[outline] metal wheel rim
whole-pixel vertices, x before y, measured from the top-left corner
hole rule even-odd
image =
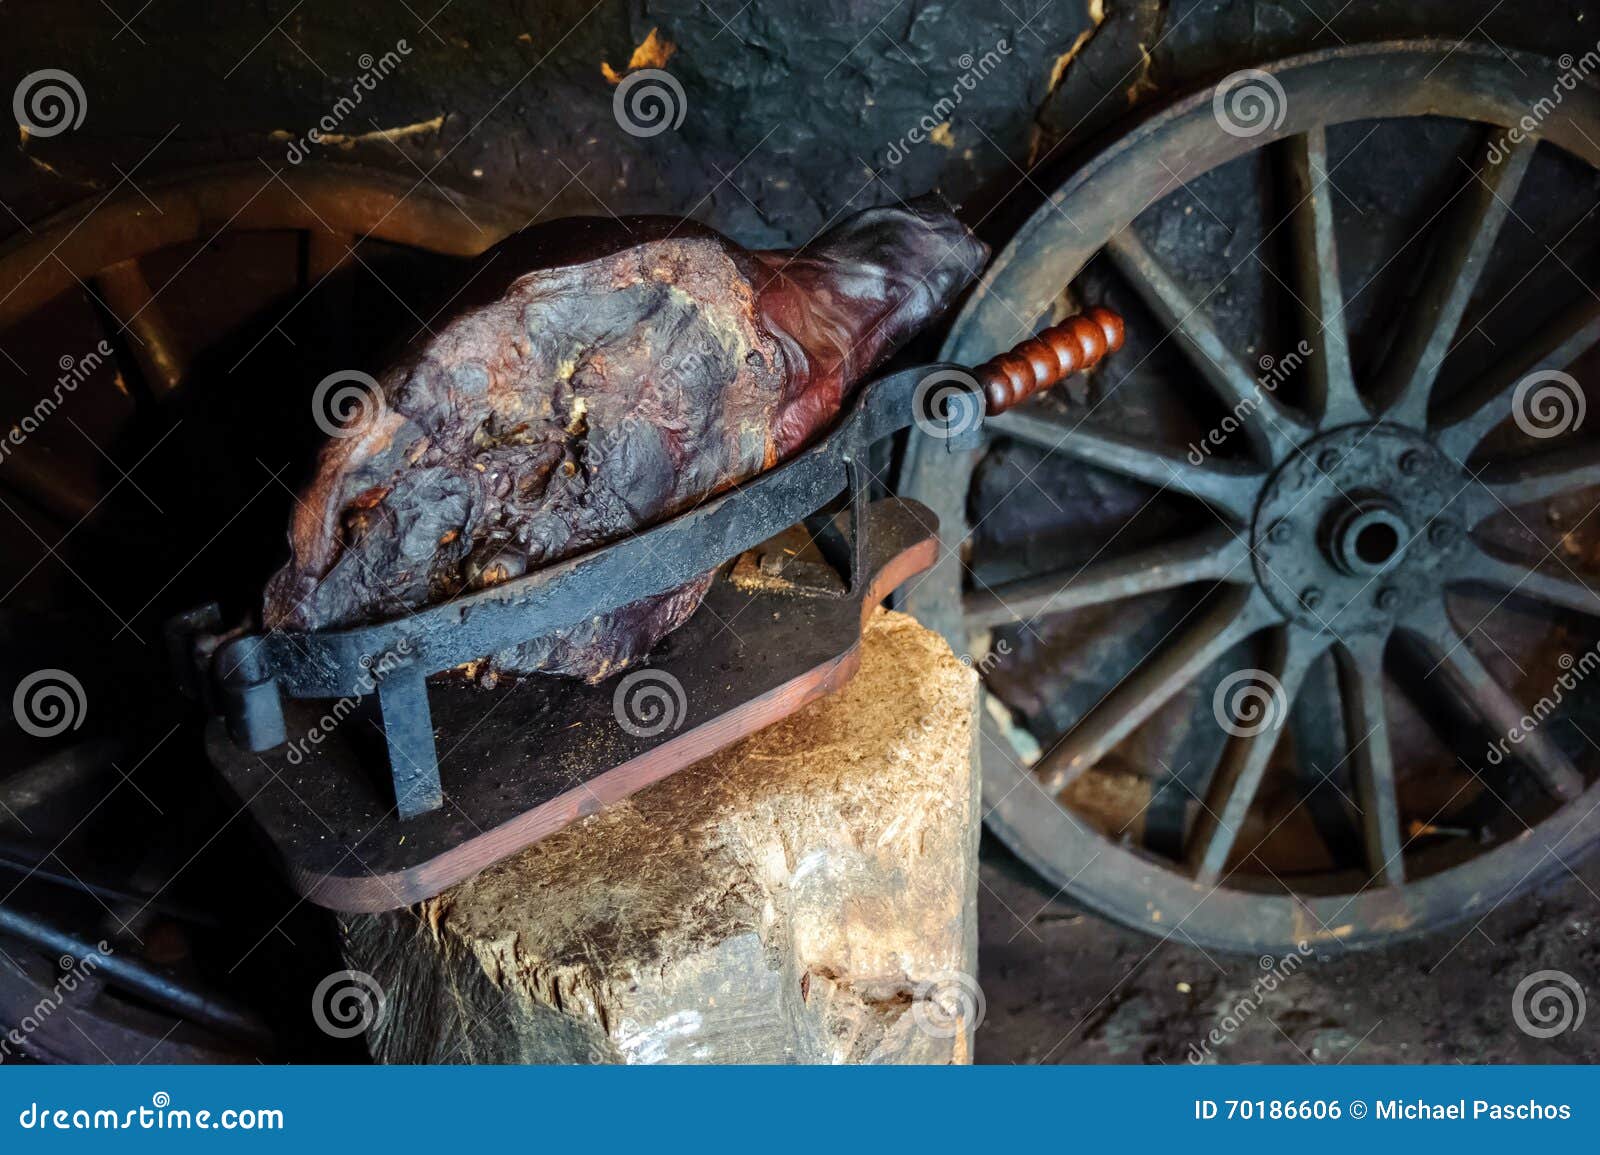
[[[1352,120],[1440,115],[1507,128],[1549,90],[1534,70],[1520,70],[1498,54],[1443,41],[1403,41],[1343,48],[1291,58],[1265,68],[1284,88],[1287,114],[1274,129],[1249,138],[1223,135],[1212,118],[1213,88],[1169,106],[1088,160],[1030,217],[995,262],[953,326],[942,357],[972,364],[1028,334],[1105,238],[1120,232],[1172,182],[1168,169],[1140,162],[1155,147],[1189,178],[1274,141]],[[1298,943],[1355,946],[1391,941],[1485,913],[1509,896],[1565,868],[1545,847],[1559,844],[1569,862],[1600,840],[1600,785],[1590,787],[1538,826],[1545,839],[1515,838],[1459,866],[1408,884],[1331,897],[1260,894],[1226,890],[1184,877],[1153,857],[1116,845],[1042,792],[991,710],[982,711],[985,820],[1009,847],[1049,881],[1115,920],[1158,934],[1179,933],[1199,945],[1242,950],[1282,949]],[[935,508],[944,525],[965,527],[965,500],[978,454],[957,457],[921,436],[909,447],[899,488]],[[948,549],[937,568],[906,601],[908,607],[963,649],[960,565]],[[1600,123],[1600,95],[1582,86],[1568,97],[1561,123],[1546,122],[1541,139],[1600,168],[1600,148],[1571,122]],[[1070,201],[1070,225],[1060,206]]]

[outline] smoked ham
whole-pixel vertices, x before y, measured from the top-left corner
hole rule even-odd
[[[451,315],[378,379],[378,391],[324,448],[290,529],[291,558],[266,586],[263,620],[272,628],[306,630],[384,620],[603,546],[679,513],[787,458],[829,426],[858,384],[952,301],[980,272],[988,252],[950,212],[922,202],[860,212],[796,251],[749,251],[693,221],[656,217],[560,221],[515,234],[481,257]],[[684,587],[642,600],[567,632],[486,655],[490,672],[563,674],[596,681],[638,660],[693,613],[710,582],[710,574]]]

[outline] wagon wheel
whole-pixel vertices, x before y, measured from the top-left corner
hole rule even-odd
[[[1129,338],[1084,399],[1041,401],[993,421],[983,450],[958,456],[922,435],[909,447],[900,488],[940,513],[950,549],[908,602],[984,672],[983,767],[986,818],[999,837],[1054,885],[1125,924],[1215,947],[1262,951],[1306,940],[1362,946],[1473,918],[1571,864],[1600,837],[1599,747],[1587,741],[1600,595],[1583,573],[1600,456],[1580,430],[1588,397],[1567,372],[1600,336],[1600,297],[1573,272],[1578,240],[1593,240],[1600,93],[1580,81],[1567,91],[1556,63],[1423,40],[1341,48],[1234,75],[1155,116],[1084,163],[1021,227],[954,324],[943,358],[970,365],[1013,343],[1071,303],[1102,302],[1129,314]],[[1507,132],[1537,109],[1538,140]]]
[[[12,432],[0,456],[0,513],[12,544],[0,569],[5,713],[0,719],[0,856],[41,866],[0,872],[0,904],[26,910],[85,942],[111,936],[118,950],[169,967],[201,986],[287,990],[299,962],[244,923],[253,902],[277,902],[269,881],[227,868],[239,827],[200,784],[209,777],[175,727],[188,715],[170,687],[158,624],[207,585],[235,592],[236,609],[248,608],[281,545],[296,476],[283,467],[319,440],[313,387],[329,370],[379,369],[376,334],[411,333],[436,313],[455,265],[527,223],[527,214],[440,192],[429,184],[347,165],[271,170],[234,165],[158,181],[127,181],[80,206],[20,230],[0,251],[0,427]],[[190,1060],[251,1054],[259,1042],[230,1040],[157,1010],[108,981],[97,984],[33,1042],[38,1057]],[[24,1000],[39,972],[54,982],[55,953],[26,954],[7,938],[0,994]],[[43,725],[23,726],[12,695],[24,679],[44,690],[66,673],[77,691],[39,700]],[[176,890],[194,907],[228,911],[232,921],[159,925]],[[298,998],[279,1019],[279,1054],[291,1054],[305,1002]],[[115,894],[82,884],[84,877],[128,880]],[[306,1045],[326,1049],[327,1041],[306,1028]],[[251,986],[252,970],[274,976]]]
[[[432,186],[356,166],[328,165],[278,171],[243,164],[136,185],[126,178],[109,192],[25,229],[0,248],[0,347],[6,349],[0,370],[8,370],[8,420],[26,413],[46,385],[30,379],[29,353],[39,353],[47,381],[55,377],[54,364],[79,375],[71,393],[91,393],[121,373],[120,402],[107,397],[96,431],[102,442],[116,435],[142,404],[154,409],[183,393],[195,360],[216,346],[219,334],[205,330],[207,323],[237,326],[270,307],[292,316],[297,299],[321,286],[339,267],[371,271],[381,256],[399,249],[470,257],[527,222],[521,213],[437,191]],[[92,483],[55,453],[35,453],[25,444],[7,456],[0,483],[62,516],[82,515],[92,508]],[[72,336],[109,339],[122,363],[87,369],[80,363],[95,344],[67,345]],[[232,382],[243,359],[217,367]],[[352,327],[344,336],[357,342],[371,326]]]

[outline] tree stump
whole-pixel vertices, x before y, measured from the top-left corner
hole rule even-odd
[[[381,1062],[835,1062],[966,1063],[984,1002],[976,984],[976,849],[980,820],[975,749],[976,676],[936,635],[903,614],[878,611],[863,634],[861,670],[845,689],[413,908],[381,915],[343,916],[342,929],[348,965],[373,976],[384,991],[384,1007],[367,1039]]]

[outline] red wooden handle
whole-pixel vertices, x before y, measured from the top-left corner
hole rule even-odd
[[[1094,307],[1047,329],[1011,350],[984,363],[973,371],[985,394],[989,417],[1004,412],[1037,393],[1057,384],[1071,374],[1090,369],[1104,357],[1122,346],[1124,337],[1124,321],[1118,314],[1101,307]]]

